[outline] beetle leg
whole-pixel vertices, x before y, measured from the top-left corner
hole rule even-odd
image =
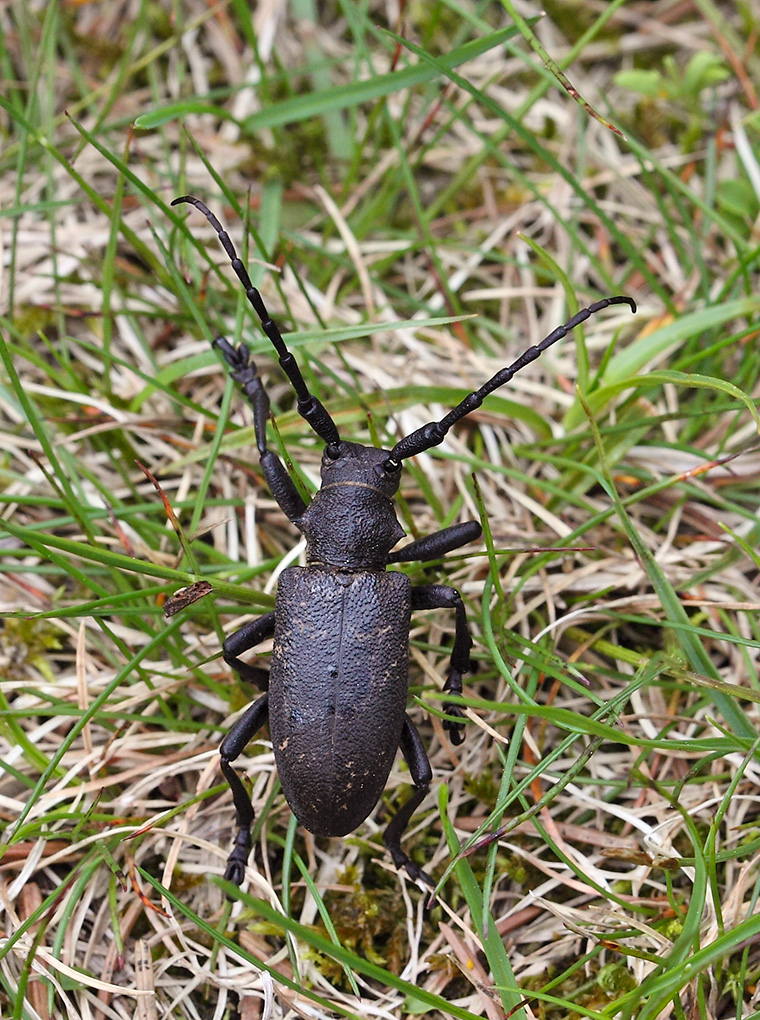
[[[466,521],[441,530],[416,540],[389,554],[388,559],[389,563],[432,560],[441,558],[446,553],[478,539],[482,533],[481,525],[474,521]]]
[[[421,880],[430,886],[436,885],[422,868],[411,860],[401,847],[400,840],[413,814],[428,792],[433,773],[422,741],[410,718],[406,714],[400,740],[400,748],[409,768],[415,791],[398,811],[385,829],[382,839],[397,869],[405,868],[412,880]]]
[[[465,607],[460,594],[455,588],[447,585],[432,584],[424,586],[415,586],[412,590],[412,609],[454,608],[456,612],[456,622],[455,637],[451,655],[449,675],[444,685],[444,690],[456,695],[462,695],[462,674],[471,671],[470,652],[473,643],[467,623]],[[445,720],[444,725],[453,744],[458,745],[464,741],[464,727],[462,723]],[[465,718],[464,712],[460,705],[444,703],[444,712],[461,720]]]
[[[268,687],[268,672],[242,661],[239,656],[252,648],[274,633],[275,619],[275,612],[270,612],[250,622],[227,637],[223,645],[223,657],[225,661],[243,680],[253,684],[263,691]]]
[[[266,426],[270,411],[270,402],[254,363],[250,359],[249,348],[243,342],[236,347],[223,337],[218,337],[213,344],[221,352],[230,369],[231,376],[240,386],[253,411],[256,440],[262,470],[268,486],[277,503],[289,519],[295,524],[306,510],[306,505],[288,472],[277,455],[266,446]]]
[[[232,767],[231,762],[237,758],[265,722],[268,714],[268,696],[266,692],[252,704],[231,728],[220,746],[221,769],[231,788],[236,814],[237,831],[233,849],[228,858],[224,878],[238,885],[242,883],[248,858],[252,847],[251,829],[254,819],[254,813],[250,796],[237,773]]]

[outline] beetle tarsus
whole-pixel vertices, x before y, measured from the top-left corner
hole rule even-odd
[[[250,360],[250,350],[244,342],[235,347],[223,337],[218,337],[213,344],[221,352],[230,369],[231,377],[239,383],[253,412],[254,428],[261,467],[268,486],[276,501],[291,521],[297,522],[305,511],[306,505],[288,472],[277,455],[267,447],[266,426],[270,411],[270,401],[259,376],[254,362]],[[237,670],[247,680],[243,670]],[[230,663],[236,669],[236,664]]]
[[[455,745],[461,745],[465,738],[464,725],[466,717],[463,707],[457,703],[444,702],[443,709],[446,714],[462,721],[444,720],[444,730],[448,733],[450,741]],[[444,685],[444,691],[458,695],[463,694],[462,677],[460,672],[452,670]]]
[[[245,871],[252,848],[250,828],[244,827],[239,829],[236,835],[234,847],[227,860],[224,878],[238,886],[242,885],[245,875]]]
[[[427,794],[432,780],[432,770],[422,741],[416,728],[406,714],[399,744],[404,758],[409,768],[411,778],[415,788],[412,794],[391,819],[383,834],[383,841],[398,871],[404,869],[413,881],[422,881],[434,888],[435,884],[428,874],[408,856],[401,846],[401,838],[412,816]]]
[[[429,791],[429,784],[415,789],[413,793],[397,812],[384,831],[383,838],[384,844],[390,855],[398,871],[405,870],[413,881],[422,881],[434,888],[435,884],[428,874],[417,864],[408,855],[402,848],[400,843],[401,837],[415,811]]]
[[[410,879],[415,882],[422,883],[430,889],[435,889],[436,883],[428,873],[419,865],[402,852],[395,854],[391,851],[391,856],[398,871],[405,870]],[[430,896],[431,901],[434,901],[434,897]]]
[[[243,880],[252,845],[251,830],[255,817],[250,795],[231,763],[238,757],[266,720],[268,709],[268,694],[264,693],[246,710],[229,731],[220,748],[220,767],[231,789],[236,813],[237,831],[233,849],[228,858],[224,877],[240,886]],[[270,632],[274,614],[268,614],[257,621],[260,637]]]

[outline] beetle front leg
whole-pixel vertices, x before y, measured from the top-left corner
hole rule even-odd
[[[409,768],[415,791],[398,811],[386,828],[383,835],[383,841],[392,858],[397,869],[404,868],[414,881],[421,880],[433,888],[435,883],[420,866],[411,860],[401,847],[400,840],[413,814],[428,792],[432,776],[432,770],[424,746],[414,725],[406,714],[400,740],[400,748]]]
[[[291,522],[296,524],[306,509],[306,505],[281,460],[266,444],[266,426],[270,411],[269,399],[246,344],[241,343],[235,348],[225,337],[218,337],[213,344],[221,352],[231,371],[231,376],[240,386],[253,411],[254,428],[261,467],[268,486],[275,500]]]
[[[242,884],[246,866],[252,846],[251,829],[255,816],[250,796],[231,763],[239,756],[267,719],[268,713],[268,694],[265,693],[253,703],[233,726],[220,746],[221,769],[231,788],[236,814],[237,831],[233,849],[228,858],[224,878],[238,885]]]
[[[473,644],[467,623],[465,606],[457,589],[447,585],[432,584],[424,586],[415,586],[412,590],[412,609],[454,608],[456,612],[456,622],[455,637],[451,655],[449,675],[444,685],[444,690],[456,695],[461,695],[463,691],[462,675],[471,670],[470,653]],[[444,725],[453,744],[458,745],[464,741],[464,724],[446,720]],[[449,715],[461,719],[465,718],[464,710],[458,704],[444,703],[444,711]]]

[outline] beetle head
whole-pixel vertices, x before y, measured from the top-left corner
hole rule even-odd
[[[322,461],[322,485],[297,523],[307,541],[307,560],[308,564],[348,570],[367,569],[384,569],[388,562],[388,552],[405,534],[394,513],[393,498],[398,488],[401,471],[387,470],[388,451],[343,441],[325,449]]]
[[[389,451],[341,440],[337,447],[338,457],[332,457],[330,447],[326,448],[321,465],[322,489],[332,486],[360,486],[369,488],[391,500],[398,490],[401,474],[399,470],[388,469]]]

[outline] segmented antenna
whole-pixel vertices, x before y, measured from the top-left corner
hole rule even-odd
[[[243,286],[248,300],[256,312],[261,322],[262,328],[272,343],[278,355],[280,364],[291,383],[297,396],[297,411],[326,444],[328,455],[337,458],[340,439],[336,425],[323,405],[308,389],[295,358],[286,345],[278,327],[269,314],[259,292],[253,285],[249,275],[229,236],[217,218],[202,201],[192,196],[181,196],[171,202],[172,206],[184,203],[191,204],[203,214],[217,233],[220,241],[231,262],[232,267]]]
[[[529,348],[512,364],[502,369],[477,390],[469,394],[439,421],[426,424],[398,442],[391,452],[385,463],[386,470],[398,470],[402,461],[441,443],[448,432],[456,423],[481,405],[486,396],[512,379],[516,373],[538,358],[543,352],[597,312],[611,305],[624,303],[629,305],[632,312],[636,312],[635,300],[627,296],[613,296],[601,300],[579,311],[568,321],[554,330],[538,344]]]

